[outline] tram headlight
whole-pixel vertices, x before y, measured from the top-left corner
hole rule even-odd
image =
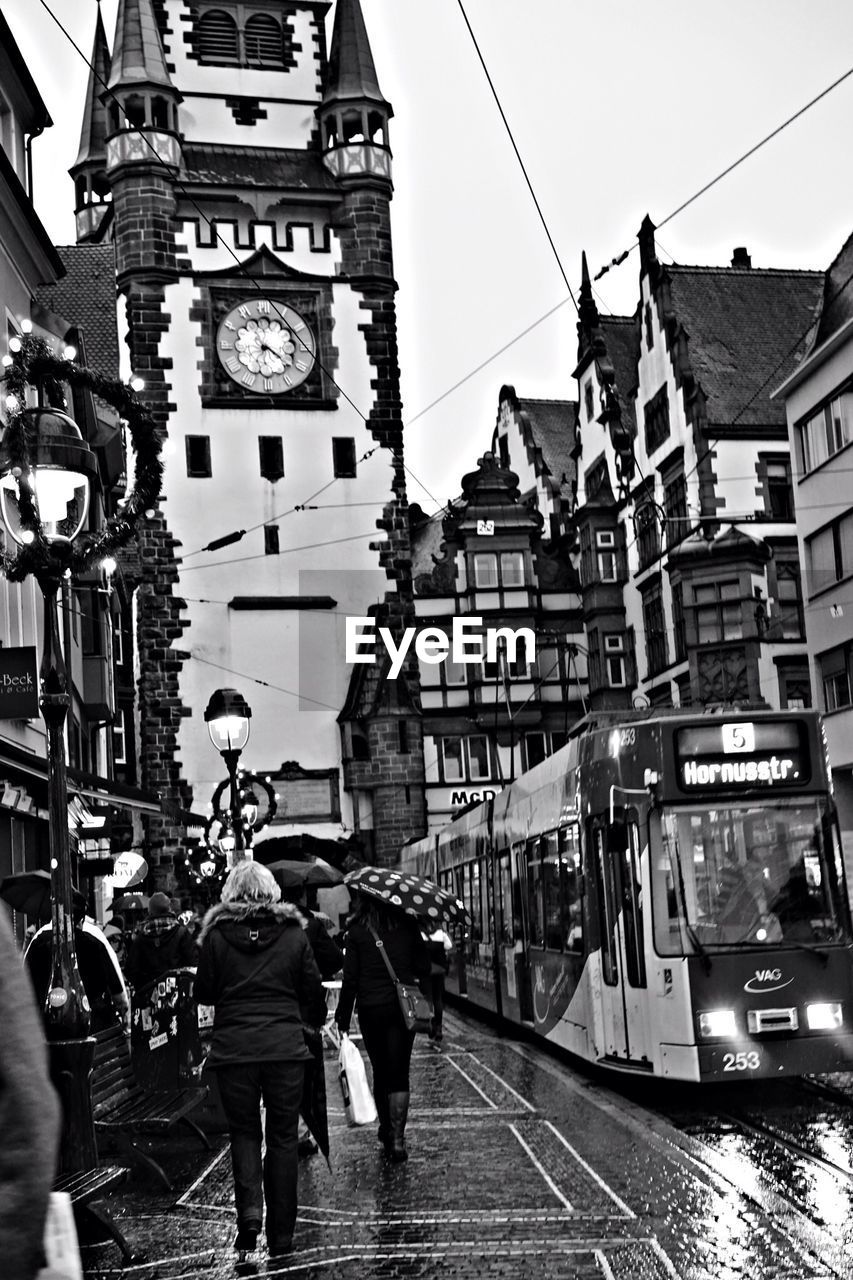
[[[734,1009],[721,1009],[702,1012],[698,1014],[699,1032],[704,1037],[725,1037],[732,1038],[737,1035],[737,1027]]]
[[[807,1021],[810,1030],[831,1030],[840,1027],[843,1021],[841,1004],[838,1002],[824,1003],[809,1004],[806,1008]]]

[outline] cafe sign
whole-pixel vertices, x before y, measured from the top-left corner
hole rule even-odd
[[[4,648],[0,649],[0,719],[31,719],[39,716],[37,663],[35,647]]]

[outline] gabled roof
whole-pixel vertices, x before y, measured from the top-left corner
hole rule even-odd
[[[150,85],[174,88],[167,68],[162,44],[151,0],[119,0],[111,68],[108,86],[113,91],[117,86]]]
[[[100,8],[98,6],[92,53],[84,108],[79,150],[73,168],[88,162],[105,160],[106,150],[105,141],[108,131],[108,109],[101,99],[110,71],[110,54]]]
[[[364,19],[359,0],[338,0],[330,49],[327,82],[323,100],[324,104],[342,101],[374,101],[388,107],[379,86]]]
[[[571,453],[574,444],[577,415],[577,403],[572,401],[536,399],[518,399],[519,408],[527,417],[532,437],[532,444],[540,449],[543,460],[555,482],[561,486],[570,482],[575,473],[575,463]]]
[[[811,349],[816,348],[826,341],[839,329],[853,317],[853,234],[845,243],[837,256],[826,272],[824,280],[822,307],[820,319]]]
[[[807,346],[820,302],[823,283],[822,272],[742,268],[684,267],[673,264],[664,268],[676,323],[684,328],[688,341],[688,356],[692,370],[706,397],[708,424],[785,425],[785,404],[770,400],[770,394],[791,371]]]

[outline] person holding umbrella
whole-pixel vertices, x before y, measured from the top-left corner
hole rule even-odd
[[[266,1201],[266,1236],[271,1257],[290,1253],[297,1211],[297,1127],[306,1063],[312,1060],[304,1042],[301,1010],[312,1024],[321,1025],[325,1016],[325,992],[297,909],[280,901],[281,890],[268,869],[250,858],[236,863],[222,889],[221,902],[206,914],[200,936],[201,948],[195,984],[195,999],[216,1009],[208,1068],[215,1071],[229,1129],[238,1227],[234,1248],[241,1252],[255,1249]],[[261,1103],[266,1109],[266,1154],[262,1164]]]
[[[415,920],[388,902],[360,890],[360,886],[350,885],[356,892],[355,906],[349,922],[340,997],[334,1020],[342,1034],[348,1033],[354,1006],[357,1001],[359,1025],[373,1073],[373,1090],[379,1121],[378,1136],[391,1160],[399,1163],[408,1159],[404,1137],[410,1101],[410,1063],[415,1033],[406,1028],[395,989],[380,949],[380,941],[400,982],[420,985],[425,993],[429,990],[430,962],[427,945]]]

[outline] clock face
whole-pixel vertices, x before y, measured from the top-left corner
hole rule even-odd
[[[260,394],[279,394],[294,389],[307,378],[313,367],[316,355],[316,342],[310,326],[295,309],[277,300],[257,297],[242,303],[231,309],[219,324],[216,341],[219,360],[229,377],[242,388]]]

